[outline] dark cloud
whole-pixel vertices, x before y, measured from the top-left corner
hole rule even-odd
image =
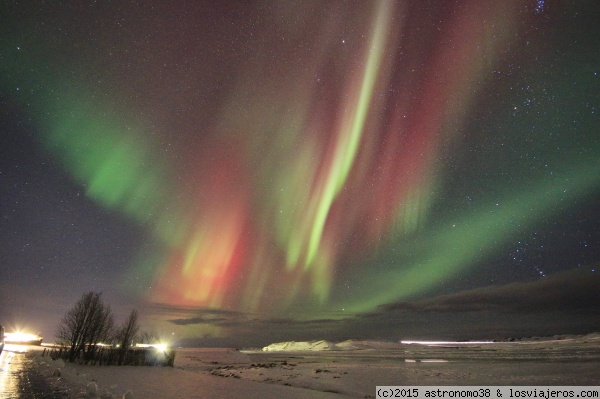
[[[182,326],[191,325],[209,324],[214,325],[222,325],[230,323],[234,324],[247,321],[251,318],[251,315],[242,312],[220,309],[198,307],[172,306],[164,304],[158,304],[154,303],[147,307],[152,313],[162,315],[167,317],[167,321],[173,324]]]
[[[540,280],[522,283],[516,283],[500,286],[491,286],[463,291],[457,293],[437,296],[433,298],[416,302],[400,302],[385,304],[378,307],[385,312],[441,312],[448,313],[489,311],[511,313],[530,313],[555,311],[585,313],[597,313],[600,308],[600,275],[592,272],[575,270],[556,274]]]
[[[576,270],[552,275],[535,281],[479,288],[412,302],[400,302],[381,305],[377,311],[354,314],[331,313],[318,318],[268,317],[258,314],[227,310],[192,307],[183,307],[155,304],[150,307],[157,317],[168,325],[200,331],[204,328],[217,328],[220,332],[218,337],[209,333],[201,337],[185,336],[178,341],[181,345],[190,346],[262,347],[274,342],[289,341],[303,341],[323,339],[335,342],[351,339],[372,339],[397,341],[403,339],[489,339],[548,335],[569,333],[580,334],[596,331],[600,318],[597,311],[600,306],[600,276],[593,272]]]
[[[179,344],[185,346],[261,347],[274,342],[326,339],[334,341],[344,339],[348,321],[354,319],[354,315],[344,319],[323,318],[305,319],[296,319],[288,317],[263,317],[248,313],[227,311],[211,309],[195,309],[172,307],[160,305],[155,308],[160,312],[160,317],[171,325],[193,329],[212,328],[216,327],[221,331],[220,336],[214,336],[210,333],[200,338],[186,337],[179,340]]]
[[[208,324],[223,327],[227,327],[232,328],[242,326],[246,327],[251,326],[258,328],[267,328],[275,326],[283,326],[293,328],[306,328],[326,326],[340,323],[342,320],[319,318],[321,319],[298,320],[291,318],[257,318],[252,315],[239,312],[226,312],[210,309],[205,310],[195,310],[198,314],[192,317],[170,319],[169,322],[178,325],[193,325]]]
[[[227,316],[244,315],[245,313],[241,312],[222,309],[209,308],[201,307],[192,307],[171,305],[159,303],[153,303],[145,306],[146,308],[155,312],[155,313],[176,314],[194,314],[216,316]]]
[[[168,320],[172,323],[178,325],[186,325],[207,324],[217,324],[226,321],[226,319],[217,317],[218,318],[209,318],[198,316],[200,317],[195,317],[183,319],[176,319]]]

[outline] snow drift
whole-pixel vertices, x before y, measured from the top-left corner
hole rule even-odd
[[[361,340],[348,340],[338,343],[334,343],[324,340],[319,340],[317,341],[303,341],[299,342],[293,341],[274,343],[263,348],[262,351],[272,352],[281,351],[337,351],[360,350],[379,349],[392,350],[401,348],[403,344],[396,342]]]
[[[262,349],[264,351],[320,351],[335,350],[336,348],[335,344],[325,340],[320,340],[316,341],[308,341],[300,342],[292,341],[276,343],[271,344],[267,346]]]

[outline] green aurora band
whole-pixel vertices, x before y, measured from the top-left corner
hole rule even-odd
[[[334,304],[333,308],[338,309],[344,307],[347,312],[361,312],[373,310],[379,305],[417,296],[435,287],[443,281],[448,281],[468,269],[476,265],[476,260],[486,259],[503,249],[507,244],[545,218],[556,215],[556,208],[565,203],[574,206],[589,197],[600,189],[600,166],[594,153],[585,159],[579,159],[578,165],[565,164],[561,173],[557,173],[551,180],[542,181],[534,180],[507,190],[508,195],[495,206],[486,206],[474,211],[451,223],[447,221],[444,227],[437,227],[432,231],[421,232],[416,240],[403,238],[400,245],[405,248],[421,248],[427,245],[428,253],[424,256],[409,260],[396,269],[381,273],[370,279],[367,290],[355,294],[350,304],[345,297],[343,303]],[[373,292],[373,287],[382,287],[378,292]],[[393,262],[392,259],[379,260]]]
[[[547,150],[554,145],[539,138],[569,121],[576,108],[569,109],[570,91],[566,84],[556,83],[547,89],[566,104],[564,114],[537,118],[539,136],[533,137],[530,151],[551,158],[556,172],[551,178],[532,172],[521,176],[521,169],[508,170],[510,177],[519,176],[518,183],[498,180],[492,183],[503,196],[439,221],[429,220],[431,203],[442,200],[434,195],[445,183],[442,163],[416,187],[410,187],[394,207],[395,214],[388,215],[392,228],[381,233],[383,244],[370,250],[368,255],[353,262],[352,268],[375,264],[382,265],[356,274],[353,295],[342,295],[335,285],[336,258],[325,229],[333,208],[357,163],[369,114],[374,106],[373,102],[390,30],[390,2],[381,2],[374,13],[365,47],[365,60],[354,76],[358,76],[349,96],[349,115],[334,134],[335,147],[332,155],[313,152],[326,158],[324,172],[318,175],[310,149],[323,149],[310,141],[295,154],[293,147],[302,133],[303,117],[287,119],[279,143],[293,160],[280,171],[278,165],[269,165],[258,171],[260,188],[270,185],[268,194],[247,194],[257,216],[254,226],[242,216],[231,227],[250,230],[256,241],[243,242],[239,237],[219,237],[214,247],[222,249],[224,259],[240,258],[235,251],[240,247],[252,247],[254,252],[240,263],[249,282],[239,290],[232,286],[215,294],[214,308],[233,290],[243,292],[243,310],[260,311],[270,288],[278,283],[278,273],[284,276],[289,293],[282,302],[293,307],[293,300],[314,305],[311,313],[344,309],[349,313],[369,311],[384,303],[416,297],[463,273],[499,252],[521,234],[547,218],[553,217],[598,193],[600,186],[596,117],[586,121],[586,138],[578,142],[564,144],[564,150]],[[193,273],[204,248],[211,249],[213,231],[208,223],[198,228],[206,219],[194,220],[197,210],[196,199],[177,183],[178,163],[162,150],[151,128],[115,99],[97,95],[98,91],[78,79],[51,67],[40,68],[46,60],[26,57],[27,52],[10,43],[1,50],[11,54],[13,62],[0,65],[0,87],[11,101],[31,117],[40,143],[64,167],[91,200],[103,207],[117,212],[148,231],[149,239],[157,244],[149,254],[139,253],[129,274],[142,274],[146,281],[163,278],[171,252],[181,252],[182,266],[171,273]],[[512,138],[521,144],[520,130],[513,122],[497,120],[504,130],[513,129]],[[583,76],[592,76],[593,67],[586,65],[580,69]],[[594,95],[595,83],[590,80],[585,93]],[[228,276],[238,270],[214,268]],[[307,195],[311,184],[318,187],[315,195]],[[283,195],[284,181],[294,188]],[[302,299],[307,284],[312,298]],[[14,82],[25,82],[15,93]],[[309,114],[311,108],[303,105],[302,112]],[[510,164],[497,153],[497,161]],[[276,118],[265,111],[264,118]],[[535,79],[535,72],[531,71],[530,81]],[[191,282],[185,289],[195,290]]]

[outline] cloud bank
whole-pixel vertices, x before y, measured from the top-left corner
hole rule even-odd
[[[430,299],[410,302],[406,301],[382,304],[370,312],[350,314],[335,312],[319,318],[275,317],[266,317],[256,314],[218,309],[196,308],[180,308],[154,304],[154,311],[161,314],[162,321],[173,328],[184,329],[190,333],[181,341],[183,345],[214,346],[261,346],[280,341],[323,339],[338,341],[349,339],[379,339],[395,341],[408,338],[439,338],[462,339],[517,337],[535,335],[549,335],[561,333],[585,333],[594,331],[600,323],[600,317],[597,311],[600,307],[600,275],[589,271],[572,270],[529,282],[485,287],[437,296]]]

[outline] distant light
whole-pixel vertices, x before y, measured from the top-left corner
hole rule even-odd
[[[169,347],[169,345],[164,343],[157,343],[155,344],[136,344],[135,346],[138,348],[148,348],[152,347],[160,351],[165,352]]]
[[[15,332],[13,333],[5,333],[5,342],[10,343],[22,343],[36,341],[41,339],[38,335],[19,332]]]
[[[168,349],[168,345],[164,344],[159,344],[157,345],[152,345],[158,350],[164,352]]]

